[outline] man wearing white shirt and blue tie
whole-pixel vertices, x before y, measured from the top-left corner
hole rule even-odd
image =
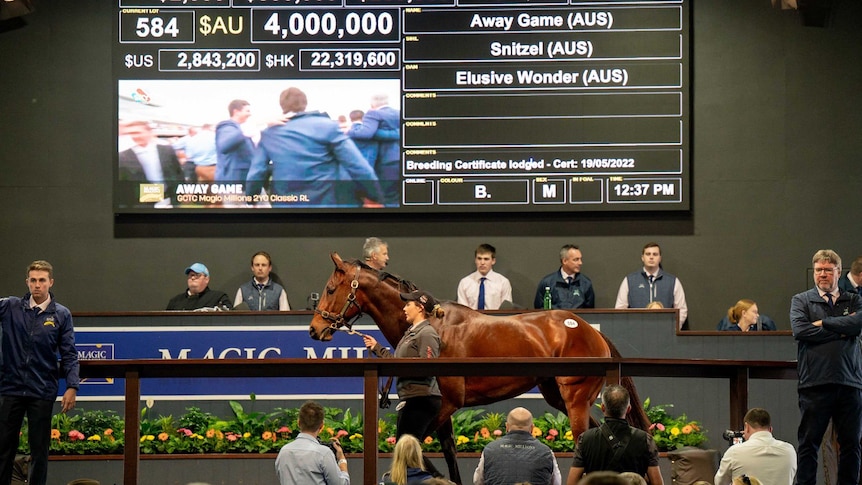
[[[459,303],[474,309],[483,310],[498,310],[504,301],[512,302],[512,290],[509,280],[492,269],[496,261],[495,257],[496,249],[489,244],[481,244],[475,251],[475,263],[477,271],[463,278],[458,285],[457,294],[457,299]]]

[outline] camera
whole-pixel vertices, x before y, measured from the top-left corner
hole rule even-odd
[[[725,430],[721,436],[731,445],[742,443],[744,440],[743,431]]]
[[[336,446],[333,441],[326,441],[318,440],[319,443],[324,446],[328,448],[332,451],[335,456],[337,461],[337,455],[338,455]]]

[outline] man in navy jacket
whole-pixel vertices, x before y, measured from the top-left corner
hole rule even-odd
[[[259,193],[271,170],[272,190],[270,201],[273,207],[328,207],[337,206],[340,198],[336,196],[339,190],[361,190],[363,198],[380,203],[383,199],[377,177],[370,165],[347,135],[340,130],[338,123],[319,111],[306,111],[307,98],[304,92],[297,88],[291,87],[281,93],[280,104],[287,120],[284,124],[272,126],[262,132],[260,142],[255,152],[247,179],[246,194],[252,196]],[[350,175],[350,180],[339,180],[340,171]]]
[[[384,192],[386,206],[396,206],[400,204],[401,151],[400,146],[400,112],[390,106],[388,96],[381,94],[372,97],[371,108],[364,116],[361,124],[354,124],[348,132],[351,139],[368,141],[375,140],[379,142],[376,161],[373,166]]]
[[[30,291],[23,298],[11,297],[0,299],[0,323],[2,327],[2,372],[0,376],[0,483],[10,483],[15,455],[19,442],[19,435],[25,414],[28,420],[31,455],[29,484],[42,485],[46,483],[53,406],[59,390],[58,375],[63,374],[67,387],[62,398],[62,413],[75,407],[79,378],[79,365],[75,348],[73,324],[70,311],[55,301],[50,291],[54,281],[52,266],[46,261],[35,261],[29,265],[27,283]]]
[[[862,354],[859,347],[859,336],[862,331],[862,300],[857,293],[840,291],[837,284],[841,271],[841,258],[833,250],[820,250],[812,257],[815,287],[792,298],[790,313],[793,334],[798,343],[797,361],[799,379],[798,395],[801,417],[798,433],[798,455],[797,484],[802,485],[815,485],[817,473],[817,454],[824,434],[831,418],[840,449],[837,484],[841,485],[858,484],[862,459],[862,415],[859,411],[862,407]]]

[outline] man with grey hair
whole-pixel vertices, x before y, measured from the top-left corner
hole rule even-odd
[[[604,423],[599,427],[585,431],[579,438],[575,449],[573,463],[567,479],[567,485],[576,485],[584,474],[596,471],[633,472],[646,477],[650,485],[664,485],[658,463],[658,449],[651,435],[641,430],[629,426],[625,418],[631,409],[629,393],[625,388],[619,385],[609,385],[603,390],[601,408],[605,416]]]
[[[857,293],[839,290],[838,283],[842,268],[840,256],[831,249],[818,250],[812,258],[814,287],[792,297],[790,317],[793,334],[797,342],[798,400],[801,418],[798,430],[798,463],[796,480],[799,485],[815,485],[817,477],[817,454],[824,434],[831,418],[840,450],[838,462],[838,485],[858,484],[862,459],[862,415],[859,411],[862,407],[862,354],[859,349],[858,337],[862,331],[862,300]]]
[[[551,299],[551,309],[595,308],[595,294],[591,280],[580,271],[583,263],[582,253],[577,245],[567,244],[560,248],[560,257],[561,265],[558,270],[544,277],[538,284],[534,300],[534,307],[538,309],[543,308],[545,289],[549,288]]]
[[[363,261],[369,266],[379,271],[383,270],[387,265],[389,260],[388,249],[388,244],[380,238],[374,237],[370,237],[365,240],[363,247]]]
[[[473,477],[473,484],[478,485],[499,485],[525,482],[526,483],[561,485],[561,474],[553,453],[548,446],[540,442],[532,436],[533,420],[531,412],[523,407],[516,407],[508,414],[506,424],[507,435],[488,444],[483,451]]]

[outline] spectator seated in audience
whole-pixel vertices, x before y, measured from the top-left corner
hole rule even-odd
[[[416,437],[409,434],[404,434],[398,440],[393,450],[392,464],[389,471],[383,474],[382,482],[387,483],[393,483],[399,485],[415,485],[423,483],[434,476],[424,469],[421,445]]]

